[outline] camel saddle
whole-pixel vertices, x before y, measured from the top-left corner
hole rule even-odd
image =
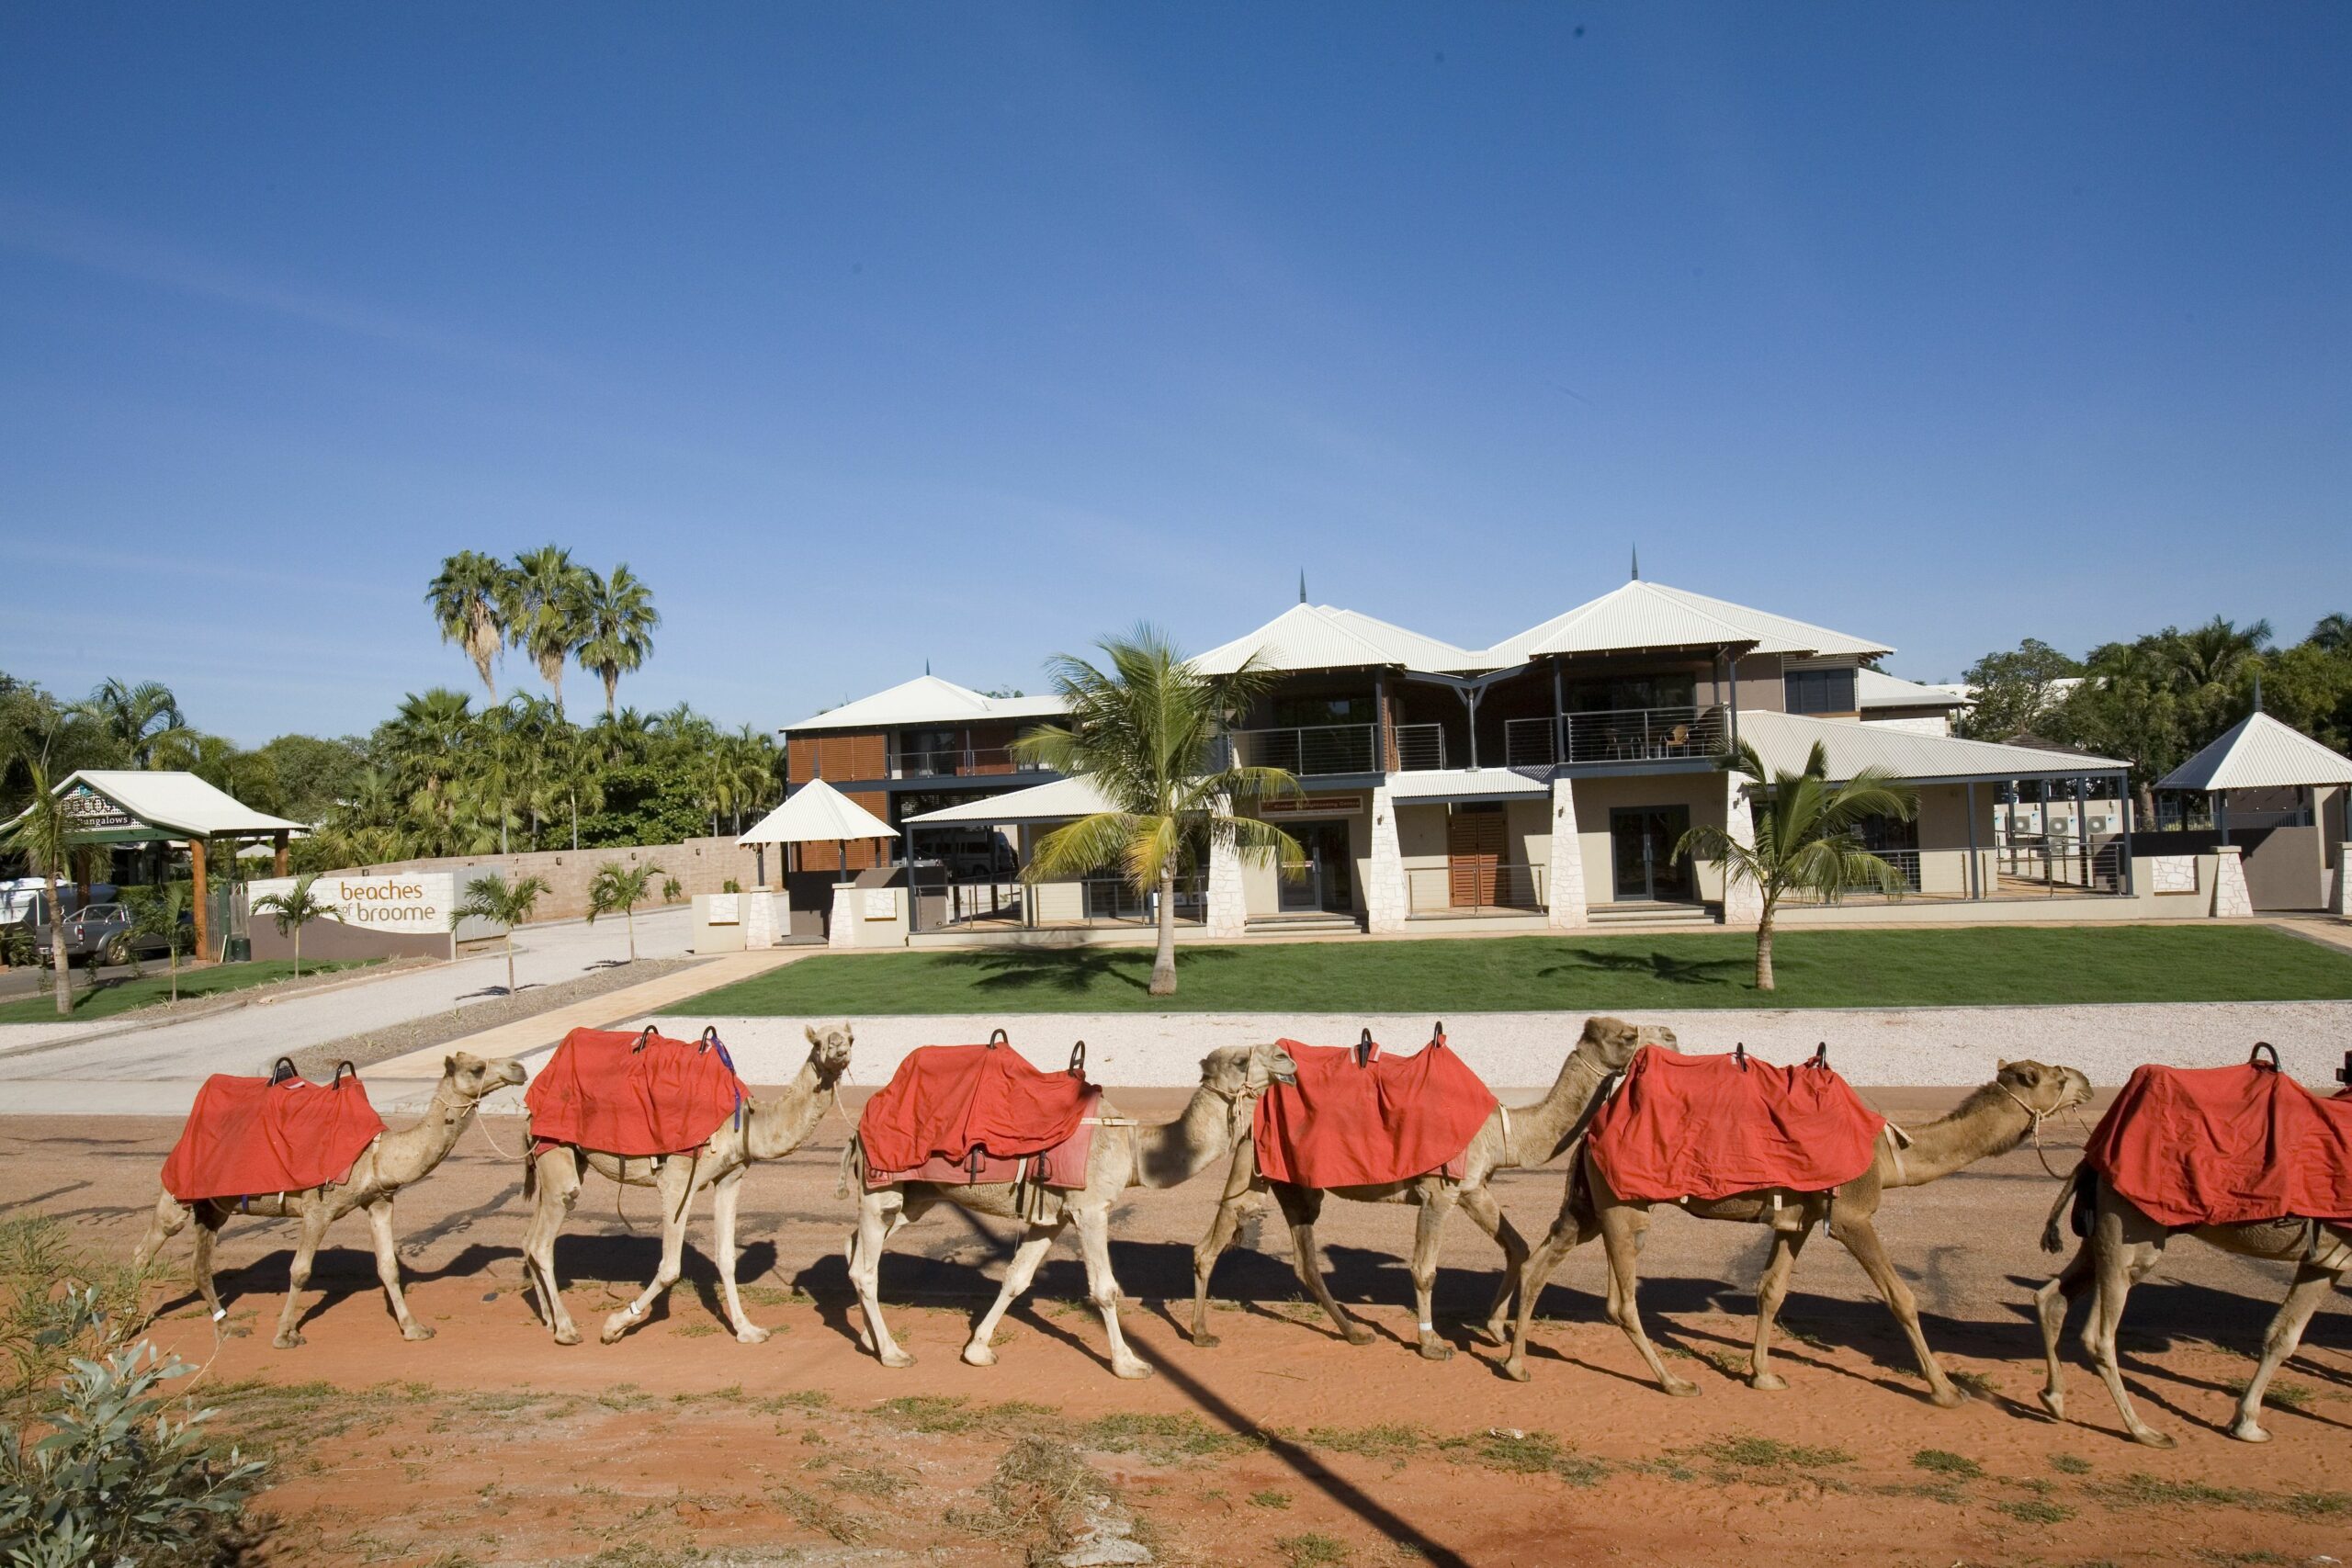
[[[330,1085],[322,1087],[296,1075],[290,1062],[283,1058],[270,1077],[213,1074],[200,1088],[184,1129],[163,1166],[164,1190],[184,1203],[300,1191],[345,1180],[357,1158],[386,1128],[350,1063],[340,1064]]]
[[[1257,1169],[1264,1179],[1319,1189],[1383,1185],[1435,1173],[1459,1179],[1467,1145],[1499,1103],[1475,1071],[1447,1046],[1441,1024],[1425,1048],[1407,1055],[1387,1055],[1365,1030],[1354,1046],[1314,1046],[1285,1039],[1279,1043],[1296,1066],[1295,1084],[1272,1083],[1262,1091],[1254,1112],[1253,1135]]]
[[[2296,1219],[2328,1221],[2352,1220],[2352,1089],[2328,1098],[2314,1093],[2278,1069],[2277,1052],[2266,1043],[2244,1065],[2185,1069],[2150,1064],[2136,1068],[2087,1141],[2083,1157],[2113,1189],[2156,1223],[2173,1228]]]
[[[1083,1041],[1075,1046],[1067,1070],[1048,1072],[1036,1067],[1012,1049],[1001,1028],[983,1044],[922,1046],[909,1054],[861,1113],[858,1130],[868,1190],[907,1180],[955,1185],[1015,1182],[1072,1190],[1084,1185],[1102,1089],[1085,1080]]]
[[[660,1156],[698,1149],[749,1105],[748,1092],[713,1028],[693,1042],[660,1035],[650,1026],[637,1032],[575,1028],[565,1036],[543,1068],[533,1077],[525,1094],[534,1153],[562,1145],[622,1156]]]
[[[1868,1171],[1885,1124],[1827,1063],[1826,1045],[1804,1066],[1779,1067],[1747,1054],[1743,1045],[1728,1055],[1689,1055],[1652,1043],[1637,1050],[1615,1092],[1594,1115],[1587,1138],[1591,1156],[1617,1196],[1638,1201],[1712,1201],[1744,1193],[1779,1190],[1807,1193],[1831,1191]]]

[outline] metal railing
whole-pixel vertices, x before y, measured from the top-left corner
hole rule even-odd
[[[1382,772],[1377,727],[1370,724],[1340,725],[1263,728],[1232,731],[1228,737],[1238,765],[1280,768],[1298,776],[1337,775]]]
[[[1548,908],[1546,891],[1548,866],[1519,863],[1464,863],[1408,868],[1408,914],[1419,916],[1461,916],[1503,912],[1537,913]]]
[[[1032,921],[1032,889],[1012,877],[952,877],[939,867],[917,867],[910,874],[911,931],[920,931],[956,929],[1026,928]]]
[[[1505,721],[1505,764],[1510,767],[1539,767],[1563,762],[1578,763],[1713,757],[1728,750],[1729,728],[1725,708],[1719,706],[1676,706],[1567,713],[1555,719],[1537,716]]]
[[[1870,852],[1894,868],[1901,879],[1900,890],[1891,895],[1870,884],[1863,884],[1849,889],[1832,898],[1824,898],[1815,894],[1794,889],[1790,895],[1791,901],[1815,903],[1876,902],[1918,894],[1923,888],[1921,874],[1921,850],[1912,848],[1879,850]]]
[[[2124,892],[2126,874],[2121,839],[2086,840],[2066,836],[2010,834],[1991,852],[1999,892],[2013,895],[2038,891],[2048,895],[2113,895]]]
[[[1125,878],[1107,874],[1032,886],[1010,875],[954,877],[936,866],[914,868],[910,887],[911,930],[918,934],[951,931],[967,932],[1151,923],[1155,918],[1153,895],[1139,895]],[[1180,922],[1199,924],[1205,917],[1205,876],[1179,878],[1175,891],[1175,915]],[[1074,888],[1077,892],[1075,914],[1049,914],[1055,890]]]
[[[1440,771],[1446,767],[1443,727],[1437,723],[1396,724],[1393,728],[1396,768],[1402,772]]]
[[[1113,874],[1080,879],[1083,894],[1082,906],[1087,923],[1149,923],[1156,919],[1157,889],[1148,895],[1139,893],[1129,880]],[[1180,922],[1200,923],[1205,919],[1206,876],[1197,874],[1177,879],[1174,887],[1175,919]]]
[[[1039,764],[1020,760],[1010,748],[967,748],[956,750],[899,752],[891,776],[901,778],[964,776],[1042,771]]]

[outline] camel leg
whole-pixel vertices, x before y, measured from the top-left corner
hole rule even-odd
[[[1191,1339],[1195,1346],[1214,1348],[1220,1341],[1208,1328],[1207,1303],[1211,1274],[1221,1254],[1231,1244],[1243,1216],[1255,1205],[1248,1194],[1221,1201],[1207,1234],[1194,1248],[1193,1266],[1195,1287]]]
[[[1063,1227],[1063,1221],[1049,1224],[1031,1224],[1010,1262],[998,1296],[974,1329],[961,1357],[968,1364],[978,1367],[992,1366],[998,1359],[991,1347],[994,1335],[1004,1314],[1028,1290],[1040,1263]]]
[[[2044,1410],[2056,1420],[2064,1420],[2064,1393],[2059,1348],[2066,1314],[2073,1302],[2095,1282],[2091,1243],[2083,1242],[2061,1271],[2039,1288],[2034,1298],[2045,1359],[2045,1386],[2038,1397]]]
[[[1433,1322],[1433,1290],[1444,1224],[1455,1202],[1454,1193],[1441,1190],[1426,1194],[1418,1211],[1414,1248],[1409,1270],[1416,1295],[1418,1349],[1423,1359],[1441,1361],[1450,1359],[1455,1352],[1436,1333]]]
[[[2268,1382],[2279,1365],[2295,1353],[2311,1315],[2338,1283],[2338,1274],[2300,1263],[2290,1291],[2267,1328],[2260,1363],[2239,1401],[2230,1435],[2245,1442],[2269,1441],[2269,1434],[2257,1421]]]
[[[1503,1269],[1484,1326],[1485,1337],[1498,1347],[1509,1341],[1507,1328],[1511,1303],[1529,1257],[1527,1245],[1487,1187],[1461,1189],[1457,1199],[1464,1212],[1503,1248]]]
[[[751,1323],[742,1306],[738,1290],[736,1230],[743,1172],[740,1167],[715,1184],[713,1195],[714,1236],[725,1308],[740,1344],[763,1344],[772,1336],[769,1330]]]
[[[2096,1295],[2082,1338],[2133,1441],[2148,1447],[2167,1450],[2175,1446],[2175,1439],[2143,1422],[2123,1385],[2115,1353],[2115,1340],[2132,1286],[2152,1270],[2161,1259],[2165,1233],[2143,1217],[2133,1225],[2103,1198],[2094,1232]]]
[[[1137,1380],[1153,1376],[1153,1369],[1130,1350],[1123,1336],[1118,1318],[1119,1287],[1113,1272],[1108,1246],[1109,1204],[1080,1209],[1075,1216],[1087,1271],[1091,1299],[1103,1319],[1114,1373],[1122,1379]]]
[[[1783,1303],[1793,1266],[1811,1231],[1809,1227],[1795,1231],[1772,1231],[1772,1252],[1758,1283],[1757,1313],[1749,1377],[1750,1387],[1765,1391],[1785,1390],[1787,1381],[1770,1370],[1769,1359],[1777,1314]]]
[[[1964,1402],[1965,1394],[1951,1382],[1928,1344],[1918,1320],[1915,1298],[1895,1269],[1871,1219],[1866,1215],[1849,1219],[1841,1217],[1832,1224],[1832,1234],[1865,1269],[1907,1336],[1929,1388],[1929,1401],[1938,1407],[1951,1408]]]
[[[652,1307],[665,1295],[681,1275],[685,1232],[691,1203],[692,1162],[671,1156],[661,1164],[654,1187],[662,1203],[662,1252],[655,1277],[628,1304],[608,1315],[599,1336],[604,1344],[616,1343],[638,1324],[645,1321]]]
[[[130,1266],[134,1273],[144,1270],[166,1242],[187,1225],[190,1217],[190,1210],[166,1191],[159,1194],[151,1222],[133,1256]]]
[[[288,1285],[274,1345],[279,1348],[298,1348],[307,1342],[296,1326],[300,1306],[300,1294],[307,1287],[316,1250],[325,1233],[331,1216],[324,1202],[315,1201],[302,1212],[295,1252],[290,1267]]]
[[[885,1367],[902,1368],[912,1365],[915,1359],[897,1344],[888,1330],[881,1314],[877,1292],[879,1258],[902,1201],[899,1194],[888,1188],[865,1193],[860,1202],[858,1231],[851,1240],[849,1275],[859,1300],[865,1328],[864,1342],[869,1343]]]
[[[1574,1199],[1574,1180],[1571,1177],[1570,1190],[1544,1241],[1532,1251],[1521,1269],[1517,1290],[1518,1305],[1510,1354],[1503,1366],[1504,1373],[1515,1381],[1529,1381],[1525,1354],[1536,1302],[1561,1260],[1573,1249],[1594,1238],[1599,1227],[1589,1215],[1579,1212]]]
[[[569,1147],[548,1149],[538,1156],[534,1178],[537,1201],[524,1243],[526,1277],[539,1298],[541,1309],[558,1345],[577,1345],[582,1337],[563,1302],[553,1267],[554,1242],[578,1201],[582,1181],[578,1159]]]
[[[404,1340],[425,1341],[435,1337],[435,1330],[415,1321],[406,1302],[401,1280],[393,1224],[394,1200],[389,1195],[367,1206],[366,1213],[370,1228],[378,1271]]]
[[[214,1323],[219,1324],[228,1315],[218,1293],[214,1274],[213,1251],[220,1230],[228,1213],[215,1203],[200,1202],[193,1212],[195,1228],[192,1266],[195,1281]]]
[[[1600,1217],[1600,1229],[1610,1268],[1607,1314],[1629,1337],[1664,1392],[1678,1397],[1696,1395],[1697,1385],[1669,1372],[1641,1324],[1636,1301],[1638,1259],[1649,1220],[1645,1210],[1634,1205],[1621,1205],[1603,1212]]]
[[[1277,1184],[1273,1190],[1291,1229],[1295,1271],[1315,1300],[1321,1305],[1348,1343],[1359,1346],[1370,1343],[1374,1337],[1372,1330],[1348,1314],[1332,1296],[1323,1276],[1323,1265],[1314,1230],[1324,1195],[1315,1189]]]

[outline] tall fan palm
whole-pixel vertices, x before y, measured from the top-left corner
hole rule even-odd
[[[498,698],[493,665],[507,639],[519,604],[515,571],[499,559],[467,549],[444,558],[441,570],[431,581],[425,598],[434,615],[443,640],[459,646],[475,666],[492,703]]]
[[[451,913],[452,931],[465,919],[482,919],[503,928],[508,996],[515,993],[513,937],[514,927],[529,920],[538,900],[550,887],[540,876],[526,876],[510,885],[502,874],[489,873],[468,883],[463,897]]]
[[[22,759],[33,792],[25,811],[0,837],[0,847],[24,856],[33,873],[42,877],[47,885],[53,964],[58,982],[55,991],[57,1012],[69,1016],[72,1010],[70,958],[66,947],[62,886],[74,875],[74,861],[78,852],[73,820],[52,785],[44,756],[28,752]]]
[[[2272,632],[2268,621],[2260,619],[2243,628],[2218,615],[2210,622],[2183,632],[2167,633],[2165,651],[2181,686],[2190,692],[2233,682],[2242,670],[2268,648]]]
[[[279,935],[292,934],[294,977],[299,978],[301,973],[300,939],[304,926],[329,914],[330,906],[312,895],[316,875],[302,875],[286,891],[263,896],[252,901],[251,908],[254,913],[270,913]]]
[[[195,743],[195,732],[187,725],[173,692],[160,682],[147,682],[132,686],[118,679],[108,679],[75,707],[77,713],[94,723],[121,753],[131,768],[144,770],[181,766]]]
[[[2309,640],[2326,651],[2342,651],[2352,648],[2352,616],[2342,613],[2331,613],[2322,617],[2313,626]]]
[[[1754,843],[1739,844],[1724,829],[1706,824],[1687,829],[1675,847],[1674,855],[1722,862],[1727,881],[1752,883],[1762,897],[1757,942],[1756,985],[1762,992],[1775,989],[1772,946],[1778,902],[1790,892],[1810,893],[1830,900],[1857,886],[1897,894],[1907,885],[1897,868],[1862,846],[1855,829],[1863,819],[1879,816],[1908,820],[1917,809],[1916,793],[1876,769],[1864,769],[1839,785],[1828,783],[1826,749],[1816,740],[1801,773],[1774,771],[1769,776],[1753,747],[1744,741],[1726,763],[1727,770],[1766,784],[1764,795],[1755,804]]]
[[[566,666],[583,639],[586,571],[572,561],[568,550],[550,545],[518,555],[514,563],[518,614],[507,635],[527,652],[548,688],[559,715],[563,711],[562,679]]]
[[[1251,665],[1225,676],[1204,676],[1181,657],[1162,633],[1145,625],[1125,637],[1101,641],[1108,670],[1074,656],[1057,655],[1048,666],[1068,707],[1067,722],[1043,727],[1015,741],[1014,751],[1024,760],[1089,781],[1111,808],[1064,826],[1041,839],[1023,876],[1031,883],[1081,876],[1115,864],[1139,894],[1155,896],[1158,945],[1149,990],[1154,997],[1175,994],[1174,917],[1177,877],[1197,864],[1204,849],[1229,846],[1254,858],[1273,855],[1284,868],[1305,860],[1304,851],[1285,832],[1262,820],[1232,814],[1234,802],[1299,793],[1295,780],[1283,769],[1233,766],[1222,753],[1222,733],[1269,684],[1269,673]]]
[[[628,933],[629,963],[637,962],[634,942],[633,909],[637,902],[646,901],[651,893],[652,878],[663,871],[657,863],[648,862],[632,866],[616,860],[601,863],[589,886],[590,910],[586,919],[592,926],[598,916],[618,910],[624,913]]]
[[[584,572],[578,657],[581,666],[599,675],[605,689],[607,718],[615,715],[617,682],[622,673],[637,671],[654,649],[650,634],[662,624],[647,585],[620,562],[607,579],[591,571]]]

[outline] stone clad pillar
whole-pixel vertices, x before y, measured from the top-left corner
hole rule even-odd
[[[1551,785],[1551,832],[1549,855],[1547,925],[1552,930],[1583,929],[1589,922],[1589,906],[1572,780],[1555,777]]]
[[[828,932],[828,946],[834,948],[851,948],[858,945],[858,931],[862,916],[861,909],[862,891],[853,884],[842,883],[834,885]]]
[[[1386,787],[1375,788],[1371,796],[1372,819],[1369,854],[1364,890],[1367,931],[1374,933],[1404,931],[1410,907],[1407,881],[1403,867],[1394,797]]]
[[[1751,882],[1743,880],[1736,882],[1726,875],[1724,900],[1724,923],[1727,926],[1754,927],[1761,923],[1763,912],[1761,891]],[[1735,843],[1752,848],[1755,842],[1753,811],[1743,786],[1743,775],[1726,773],[1726,834]]]
[[[747,950],[766,950],[777,945],[776,922],[772,895],[763,887],[756,887],[741,895],[741,930],[743,947]]]
[[[2254,914],[2244,874],[2241,845],[2221,845],[2216,849],[2217,864],[2211,915],[2217,919],[2248,919]]]
[[[1210,842],[1210,852],[1204,910],[1204,933],[1218,940],[1235,940],[1246,935],[1247,911],[1240,855],[1237,844],[1213,832]],[[1215,807],[1219,815],[1230,815],[1230,799],[1220,798]]]

